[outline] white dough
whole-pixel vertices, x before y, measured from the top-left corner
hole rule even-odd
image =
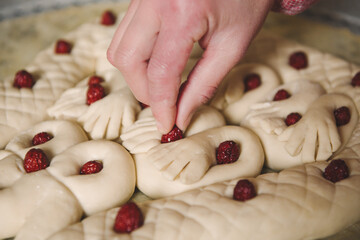
[[[78,144],[56,156],[49,167],[48,170],[52,175],[70,189],[79,201],[86,214],[91,214],[116,206],[125,202],[130,198],[134,191],[136,178],[135,175],[135,168],[133,160],[129,153],[119,144],[114,142],[103,140],[94,140]],[[103,165],[103,169],[99,172],[95,174],[83,175],[79,175],[81,166],[87,162],[93,160],[101,161]]]
[[[115,28],[104,27],[97,22],[85,24],[62,38],[73,44],[71,54],[62,54],[58,55],[54,53],[54,44],[37,55],[31,64],[25,67],[25,70],[32,74],[35,80],[34,86],[30,89],[23,88],[19,89],[13,87],[13,76],[0,81],[0,135],[2,136],[0,142],[0,148],[3,148],[12,137],[18,132],[29,128],[34,124],[49,119],[46,111],[59,97],[65,90],[73,86],[94,70],[96,61],[96,57],[93,50],[96,42],[102,39],[110,39]]]
[[[119,234],[113,231],[114,223],[118,208],[111,209],[85,219],[81,222],[65,229],[51,237],[50,240],[60,240],[71,239],[76,240],[103,239],[132,239],[137,240],[142,239],[165,240],[169,239],[178,240],[182,239],[193,240],[203,239],[212,240],[224,239],[228,240],[245,239],[254,240],[252,239],[283,240],[318,239],[331,235],[348,226],[360,220],[360,193],[357,189],[360,184],[360,161],[355,159],[347,159],[346,162],[350,170],[350,177],[335,184],[323,178],[322,173],[328,163],[323,161],[285,170],[279,173],[264,174],[257,177],[249,179],[255,186],[258,195],[253,199],[243,202],[232,200],[233,190],[238,179],[227,181],[196,189],[174,196],[138,204],[145,218],[143,226],[129,234]]]
[[[247,129],[235,126],[225,126],[207,130],[177,141],[158,145],[150,149],[147,153],[137,154],[134,156],[136,164],[137,178],[137,187],[148,196],[152,198],[158,198],[177,194],[188,190],[218,182],[224,181],[239,177],[248,177],[257,176],[260,172],[263,166],[264,156],[261,144],[257,136]],[[233,141],[240,145],[240,157],[235,163],[218,165],[216,163],[216,149],[222,141]]]
[[[138,116],[138,120],[132,125],[124,130],[120,137],[124,146],[128,149],[130,153],[134,154],[141,153],[145,153],[153,147],[160,144],[162,134],[158,131],[155,120],[153,116],[150,108],[146,108],[140,112]],[[215,108],[208,106],[201,106],[195,113],[189,125],[184,134],[185,137],[201,132],[207,129],[223,126],[225,125],[225,120],[223,116]]]
[[[232,124],[238,124],[248,112],[252,104],[259,102],[264,101],[268,93],[280,84],[280,80],[276,73],[270,68],[262,64],[250,63],[237,66],[227,75],[220,85],[214,97],[210,102],[210,105],[222,111],[227,121]],[[258,74],[261,79],[261,84],[258,88],[245,92],[244,81],[245,77],[250,74]]]
[[[309,102],[301,104],[301,109],[296,108],[298,101],[292,102],[292,97],[286,100],[271,102],[268,103],[270,107],[250,112],[243,124],[253,130],[260,138],[264,148],[266,159],[266,166],[272,169],[279,170],[309,162],[325,160],[329,159],[334,153],[340,151],[345,145],[349,139],[358,121],[358,113],[355,105],[351,99],[344,95],[338,94],[326,94],[321,96],[315,100],[311,96],[307,96],[308,91],[301,92],[302,99]],[[343,106],[349,107],[351,117],[350,122],[343,126],[337,128],[334,116],[334,110]],[[288,113],[297,112],[301,114],[302,118],[295,124],[288,127],[283,123]],[[308,109],[303,109],[306,105]],[[277,107],[281,104],[281,108]]]

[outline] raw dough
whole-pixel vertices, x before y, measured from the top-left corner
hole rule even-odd
[[[347,159],[346,162],[350,169],[350,177],[335,184],[323,178],[322,173],[328,163],[323,161],[291,168],[278,173],[265,174],[249,179],[255,186],[258,194],[255,198],[245,202],[239,202],[232,199],[233,190],[238,179],[227,181],[196,189],[174,196],[138,204],[144,216],[145,221],[143,226],[129,234],[119,234],[114,232],[113,227],[118,208],[111,209],[85,219],[81,222],[65,229],[51,237],[50,240],[76,239],[131,239],[176,240],[185,239],[189,240],[205,239],[209,240],[228,239],[252,239],[285,240],[316,239],[331,235],[350,225],[360,219],[360,192],[358,188],[360,181],[360,161],[355,159]]]

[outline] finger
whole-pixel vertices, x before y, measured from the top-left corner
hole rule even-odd
[[[244,53],[245,50],[240,47],[233,47],[240,45],[237,43],[229,42],[227,37],[225,36],[219,40],[214,40],[209,43],[202,57],[194,68],[183,88],[178,101],[178,107],[176,123],[180,129],[184,129],[187,127],[196,108],[205,103],[212,97],[220,82],[241,57]]]
[[[149,104],[148,97],[148,82],[147,73],[148,61],[151,55],[160,27],[160,22],[156,13],[150,7],[148,8],[147,4],[141,4],[138,8],[127,28],[124,33],[122,38],[115,52],[115,56],[112,60],[113,65],[121,71],[129,87],[132,91],[135,97],[140,101],[146,104]]]
[[[154,116],[157,121],[158,128],[160,132],[165,133],[169,132],[173,127],[175,123],[176,105],[181,79],[181,75],[185,67],[190,55],[192,47],[194,43],[193,37],[187,34],[182,35],[184,31],[180,29],[169,29],[165,26],[163,26],[158,37],[149,63],[148,72],[149,86],[148,84],[150,105]]]
[[[139,5],[140,1],[141,0],[132,0],[130,3],[125,15],[121,21],[114,35],[107,51],[107,56],[109,61],[112,63],[114,58],[115,58],[116,51],[127,28],[137,9]]]

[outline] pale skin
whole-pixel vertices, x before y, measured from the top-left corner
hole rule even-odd
[[[112,40],[107,53],[109,61],[122,72],[130,88],[137,99],[150,106],[157,123],[159,131],[163,133],[169,132],[175,124],[184,131],[191,120],[192,115],[199,106],[207,102],[213,95],[221,81],[231,69],[243,56],[252,40],[262,25],[273,4],[274,0],[160,0],[132,0],[125,16],[121,22]],[[189,75],[187,81],[181,87],[180,78],[195,42],[199,42],[200,46],[205,50],[203,56],[197,63]]]

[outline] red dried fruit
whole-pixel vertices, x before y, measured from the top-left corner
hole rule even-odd
[[[298,70],[306,68],[308,65],[307,55],[303,52],[301,50],[290,55],[289,60],[289,65]]]
[[[69,54],[71,51],[72,47],[71,43],[68,42],[64,40],[61,39],[57,41],[55,45],[55,53],[60,54]]]
[[[95,76],[92,76],[89,78],[88,85],[89,86],[102,83],[103,81],[104,83],[104,79],[102,77],[94,75]]]
[[[285,122],[287,126],[290,126],[296,123],[300,120],[302,116],[298,113],[291,113],[286,117]]]
[[[353,87],[357,87],[360,86],[360,72],[359,72],[352,78],[351,83],[351,84]]]
[[[148,108],[150,106],[141,102],[139,102],[140,105],[142,109]]]
[[[34,80],[31,74],[25,70],[21,70],[17,72],[15,76],[13,86],[17,88],[32,88],[33,84],[34,84]]]
[[[261,77],[257,74],[253,73],[248,75],[244,78],[245,92],[252,90],[260,86],[261,84]]]
[[[92,174],[100,172],[103,168],[103,166],[102,162],[94,160],[93,161],[89,161],[87,162],[82,166],[80,170],[80,174],[83,175]]]
[[[44,152],[40,149],[32,148],[34,149],[30,149],[26,154],[24,160],[24,168],[27,173],[29,173],[37,171],[44,169],[48,167],[50,163],[47,157]]]
[[[344,106],[339,108],[335,110],[334,111],[334,116],[336,121],[336,125],[338,126],[342,126],[345,125],[350,122],[351,116],[349,108],[348,108]]]
[[[245,179],[238,181],[234,189],[233,195],[233,199],[239,201],[245,201],[254,198],[257,194],[254,186],[249,180]]]
[[[144,219],[141,211],[138,207],[134,202],[131,202],[124,204],[119,210],[115,220],[114,227],[114,231],[120,233],[129,233],[142,226],[144,222]]]
[[[277,101],[284,100],[290,97],[290,95],[286,90],[282,89],[278,90],[273,99],[273,101]]]
[[[225,164],[232,163],[238,160],[240,153],[240,148],[238,144],[236,142],[232,141],[225,141],[221,143],[216,150],[216,156],[217,164]]]
[[[183,134],[181,130],[175,125],[172,130],[168,133],[167,134],[163,134],[161,139],[161,143],[166,143],[176,141],[183,138]]]
[[[94,85],[90,85],[87,92],[87,104],[90,105],[95,102],[101,99],[105,96],[105,89],[99,84],[92,84]]]
[[[330,162],[328,166],[325,169],[323,174],[324,178],[334,183],[342,180],[349,177],[349,170],[345,162],[341,159],[337,159]]]
[[[37,134],[33,137],[32,141],[32,145],[34,146],[45,143],[46,142],[52,139],[53,137],[53,136],[46,132],[41,132]]]
[[[101,23],[103,25],[109,26],[112,25],[116,22],[116,16],[110,11],[106,11],[102,14]]]

